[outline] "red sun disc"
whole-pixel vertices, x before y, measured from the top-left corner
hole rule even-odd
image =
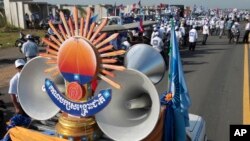
[[[67,94],[68,98],[72,100],[78,101],[85,95],[85,91],[86,90],[82,89],[81,85],[76,82],[72,82],[68,84],[67,89]]]

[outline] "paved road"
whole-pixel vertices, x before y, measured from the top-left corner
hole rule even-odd
[[[14,61],[19,58],[24,58],[23,54],[20,52],[19,52],[18,48],[16,48],[12,47],[14,48],[9,48],[1,49],[0,52],[0,100],[2,100],[6,103],[7,109],[5,112],[6,115],[5,116],[6,119],[9,119],[12,114],[13,116],[13,113],[14,109],[10,99],[10,96],[6,93],[8,93],[8,89],[9,81],[11,78],[16,72],[14,65]]]
[[[210,141],[229,141],[229,125],[234,124],[243,124],[243,72],[244,44],[229,44],[228,39],[224,36],[221,40],[216,36],[209,36],[207,43],[207,45],[203,46],[199,42],[195,52],[191,52],[186,49],[181,51],[181,55],[183,64],[183,68],[192,103],[192,105],[189,112],[201,116],[205,119],[208,139]],[[156,86],[159,93],[161,93],[166,90],[167,84],[167,71],[163,80]]]
[[[205,120],[207,124],[207,133],[209,141],[229,141],[229,124],[243,124],[242,118],[243,112],[242,108],[243,90],[243,60],[244,52],[243,44],[235,45],[228,44],[228,40],[224,39],[218,39],[218,37],[213,37],[209,36],[208,42],[206,46],[198,46],[196,52],[182,52],[182,55],[184,63],[184,69],[187,83],[192,102],[192,105],[189,112],[202,116]]]

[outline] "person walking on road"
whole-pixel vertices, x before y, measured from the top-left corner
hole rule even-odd
[[[18,114],[23,114],[24,112],[19,102],[18,101],[18,93],[17,88],[18,90],[18,84],[20,73],[25,64],[25,61],[22,59],[17,59],[15,62],[15,68],[16,68],[18,72],[11,78],[9,85],[9,89],[8,93],[9,93],[13,104],[15,109],[15,113]]]
[[[202,30],[203,38],[202,45],[206,45],[206,42],[209,35],[209,30],[208,23],[204,23],[206,24],[203,26],[203,32]]]
[[[18,100],[18,85],[19,81],[20,73],[25,64],[25,61],[22,59],[17,59],[15,62],[15,66],[18,72],[14,75],[10,81],[9,88],[8,94],[9,93],[13,104],[15,109],[15,115],[10,119],[6,128],[7,132],[2,140],[5,141],[10,141],[11,139],[10,135],[8,131],[9,130],[14,127],[17,126],[27,127],[30,125],[31,121],[31,119],[25,112],[22,108]]]
[[[164,44],[162,40],[159,36],[160,36],[159,32],[157,32],[153,35],[155,36],[152,38],[150,43],[154,49],[156,49],[162,56],[165,62],[165,64],[167,64],[166,57],[164,51]]]
[[[159,32],[157,32],[153,35],[155,36],[151,39],[151,43],[150,43],[153,47],[155,49],[159,52],[161,53],[163,50],[163,44],[164,46],[162,39],[158,36],[160,36]]]
[[[229,40],[230,39],[232,35],[231,36],[232,32],[231,34],[231,29],[234,23],[232,19],[231,21],[231,17],[226,23],[227,36]]]
[[[229,40],[229,44],[230,42],[231,44],[232,38],[234,42],[237,43],[238,43],[240,35],[240,27],[238,26],[240,26],[238,22],[235,22],[231,29],[231,36]]]
[[[28,61],[33,58],[36,57],[39,51],[38,49],[38,45],[34,42],[32,41],[32,37],[29,33],[27,36],[26,34],[27,41],[23,44],[22,49],[21,49],[25,56],[25,57],[27,60]]]
[[[224,30],[225,22],[223,16],[220,21],[220,29],[219,38],[223,37],[221,36],[224,35]]]
[[[195,30],[195,26],[193,26],[191,30],[189,32],[189,50],[191,51],[195,51],[196,43],[198,38],[198,34],[196,28]]]
[[[250,21],[249,19],[245,27],[245,31],[243,39],[243,43],[249,43],[249,39],[250,27]]]

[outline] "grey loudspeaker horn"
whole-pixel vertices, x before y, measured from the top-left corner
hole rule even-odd
[[[132,46],[130,50],[126,53],[124,61],[125,62],[125,66],[128,68],[137,70],[143,73],[149,77],[154,84],[155,84],[161,81],[164,75],[166,69],[165,62],[163,58],[160,53],[153,48],[153,47],[146,44],[137,44],[133,46]]]
[[[48,95],[44,87],[45,79],[46,78],[53,80],[58,87],[61,92],[65,91],[65,83],[63,77],[60,75],[54,78],[51,77],[51,74],[47,73],[44,72],[45,69],[55,66],[56,65],[47,65],[46,63],[48,59],[40,57],[36,57],[28,62],[24,67],[21,72],[18,84],[18,88],[19,100],[22,107],[27,114],[31,117],[37,120],[46,120],[56,115],[60,110],[53,102]]]
[[[129,69],[122,72],[118,71],[114,71],[115,75],[114,81],[121,85],[121,89],[112,88],[112,98],[110,102],[107,107],[100,112],[95,115],[97,123],[101,130],[109,137],[114,140],[125,141],[136,141],[141,140],[148,136],[153,130],[158,120],[160,111],[160,102],[158,94],[156,88],[148,77],[142,73],[136,70],[129,70]],[[111,86],[104,81],[100,81],[97,88],[96,92],[99,92],[100,90],[110,88]],[[99,93],[95,93],[96,96]]]

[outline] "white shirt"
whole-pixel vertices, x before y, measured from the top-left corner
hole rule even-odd
[[[11,79],[9,85],[9,89],[8,93],[11,94],[15,94],[17,96],[18,95],[17,91],[17,87],[20,74],[19,72],[15,74]]]
[[[175,31],[176,36],[178,41],[182,38],[182,34],[181,31]]]
[[[122,44],[122,45],[126,51],[127,50],[130,49],[131,45],[128,41],[124,41]]]
[[[225,22],[226,21],[222,20],[220,22],[220,29],[224,29]]]
[[[245,27],[245,30],[250,30],[250,22],[248,22]]]
[[[218,29],[220,26],[220,21],[216,21],[216,28]]]
[[[205,34],[208,34],[209,36],[209,27],[206,25],[204,25],[203,28],[203,32],[201,33]]]
[[[30,57],[37,56],[38,52],[38,46],[33,42],[29,40],[28,41],[24,43],[22,47],[22,51],[26,57]]]
[[[189,42],[192,42],[190,43],[196,42],[197,38],[198,40],[198,35],[196,29],[191,29],[189,32]]]
[[[159,31],[153,31],[151,35],[151,40],[155,37],[155,33]]]
[[[181,31],[183,37],[185,34],[185,28],[181,26],[179,30]]]
[[[155,36],[155,37],[151,39],[151,44],[153,47],[155,49],[159,52],[161,52],[163,47],[163,42],[161,38],[157,36]]]

